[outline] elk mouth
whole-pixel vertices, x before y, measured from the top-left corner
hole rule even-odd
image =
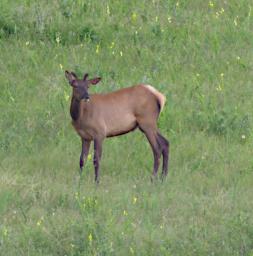
[[[85,102],[89,102],[90,101],[90,97],[87,93],[87,95],[84,95],[83,100],[84,98]]]
[[[82,100],[86,101],[84,102],[89,102],[90,100],[90,96],[88,94],[84,94],[81,99]]]

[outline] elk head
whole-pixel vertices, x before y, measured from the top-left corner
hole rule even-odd
[[[65,75],[66,77],[73,89],[73,96],[76,100],[80,101],[82,100],[89,101],[90,95],[89,97],[88,88],[91,86],[89,85],[94,85],[98,83],[101,79],[102,78],[98,77],[88,80],[88,74],[86,73],[84,74],[83,79],[78,79],[77,75],[73,72],[65,71]]]

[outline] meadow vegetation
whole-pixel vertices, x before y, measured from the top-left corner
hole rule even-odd
[[[253,255],[253,160],[252,156],[253,128],[253,86],[253,4],[251,0],[231,1],[175,0],[136,0],[132,1],[64,0],[41,1],[31,0],[1,0],[0,5],[0,170],[0,255],[186,255]],[[99,186],[95,186],[92,156],[88,160],[80,181],[78,166],[81,142],[71,125],[69,110],[71,90],[64,76],[64,69],[75,71],[80,76],[87,72],[92,76],[102,76],[102,82],[90,91],[94,93],[104,93],[138,83],[147,83],[154,86],[166,95],[167,103],[159,119],[159,128],[171,144],[170,172],[165,182],[150,183],[153,162],[151,149],[142,133],[135,132],[105,141],[101,169],[101,182]]]

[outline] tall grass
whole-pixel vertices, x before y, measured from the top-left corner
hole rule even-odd
[[[83,1],[79,0],[51,1],[13,1],[2,0],[0,19],[0,109],[0,255],[244,255],[251,256],[253,252],[253,208],[252,111],[253,25],[252,1],[202,1],[198,0],[178,1]],[[91,76],[100,75],[103,79],[99,86],[92,88],[92,92],[107,92],[138,83],[150,83],[166,95],[167,104],[159,119],[159,128],[171,143],[171,153],[170,172],[165,182],[150,183],[152,156],[150,148],[143,135],[139,131],[105,141],[101,170],[101,184],[97,187],[94,183],[92,160],[88,160],[81,181],[78,172],[78,162],[81,145],[80,139],[71,127],[69,111],[71,89],[65,80],[64,69],[74,70],[79,76],[88,71]]]

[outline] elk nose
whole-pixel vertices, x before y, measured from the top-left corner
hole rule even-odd
[[[88,94],[86,97],[85,95],[85,101],[88,102],[89,102],[90,98]]]

